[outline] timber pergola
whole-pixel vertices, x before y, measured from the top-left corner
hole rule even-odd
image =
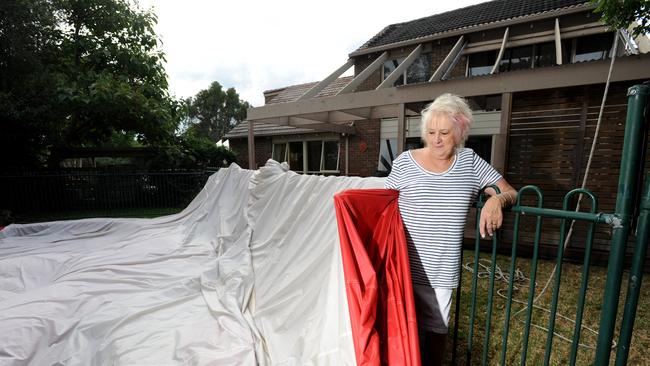
[[[398,118],[398,153],[403,151],[406,116],[418,115],[418,112],[407,108],[408,104],[421,105],[446,92],[452,92],[466,97],[495,94],[506,95],[502,100],[502,108],[508,115],[510,108],[509,102],[511,93],[535,90],[606,83],[610,59],[551,67],[521,70],[511,72],[449,80],[435,81],[396,87],[383,87],[373,90],[316,98],[299,99],[293,102],[273,104],[249,109],[247,117],[249,129],[248,142],[250,168],[255,170],[254,148],[254,126],[255,122],[292,126],[339,133],[354,134],[354,121],[367,119]],[[611,77],[612,82],[650,78],[650,53],[617,58]]]

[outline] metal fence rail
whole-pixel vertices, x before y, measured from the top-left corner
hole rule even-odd
[[[562,210],[543,208],[543,193],[535,186],[526,186],[520,190],[516,205],[511,210],[515,216],[508,270],[509,281],[502,311],[504,315],[499,355],[494,351],[490,354],[490,341],[493,326],[497,248],[500,242],[498,234],[492,237],[487,300],[479,309],[477,284],[479,275],[480,237],[477,226],[471,289],[471,295],[469,299],[468,329],[459,329],[461,292],[457,290],[452,363],[457,364],[460,333],[468,335],[464,354],[467,365],[479,363],[476,352],[480,351],[480,364],[512,364],[514,360],[512,352],[507,362],[512,315],[513,289],[521,218],[527,216],[535,218],[535,230],[526,305],[517,314],[525,312],[525,320],[520,342],[516,344],[520,356],[518,362],[522,365],[527,364],[533,307],[535,299],[542,220],[546,218],[561,219],[561,224],[555,266],[552,275],[551,297],[544,346],[543,365],[551,365],[551,356],[554,351],[554,334],[560,298],[561,278],[564,265],[564,252],[568,226],[574,220],[588,223],[580,278],[575,310],[575,324],[566,363],[576,365],[587,294],[593,239],[596,225],[610,225],[612,232],[612,243],[600,313],[600,322],[592,362],[596,365],[608,365],[615,335],[616,317],[622,279],[624,253],[632,222],[636,221],[636,242],[624,311],[616,344],[616,365],[626,365],[638,299],[650,227],[650,174],[646,177],[643,196],[638,195],[643,180],[639,178],[639,173],[643,168],[649,106],[648,101],[649,85],[637,85],[628,90],[628,113],[619,179],[616,212],[608,214],[598,213],[598,203],[596,198],[589,190],[577,189],[565,194]],[[589,199],[589,212],[575,212],[570,209],[572,201],[577,194]],[[536,205],[522,206],[522,198],[533,194],[537,201]],[[484,198],[480,196],[477,206],[476,222],[478,223]],[[478,334],[483,338],[482,347],[477,351],[478,346],[474,339]],[[484,316],[484,326],[478,331],[479,319]]]
[[[0,210],[12,216],[16,222],[29,222],[100,216],[127,216],[150,215],[155,212],[168,213],[179,211],[187,205],[203,187],[208,177],[213,171],[141,171],[112,169],[104,170],[93,169],[89,170],[72,169],[61,171],[33,172],[11,172],[0,174]]]

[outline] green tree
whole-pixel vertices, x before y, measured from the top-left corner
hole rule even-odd
[[[128,0],[10,0],[0,2],[0,36],[3,54],[0,58],[0,117],[6,127],[0,138],[0,151],[10,164],[19,166],[32,165],[44,162],[52,151],[59,147],[78,147],[103,145],[115,139],[115,135],[133,135],[143,144],[164,145],[171,143],[179,118],[179,104],[169,97],[167,79],[163,65],[164,57],[153,29],[157,19],[152,12],[142,10]]]
[[[60,109],[56,103],[58,97],[55,85],[59,84],[59,76],[54,67],[59,57],[58,46],[60,34],[54,14],[54,6],[50,1],[0,1],[0,158],[4,167],[19,166],[31,166],[40,164],[42,157],[47,154],[48,136],[55,132],[56,127],[44,121],[61,119]]]
[[[245,119],[250,104],[240,99],[238,94],[233,87],[224,91],[221,85],[215,81],[205,90],[201,90],[195,97],[186,99],[187,117],[187,129],[184,134],[194,136],[207,138],[214,142],[219,140],[234,126]]]
[[[594,10],[602,15],[602,21],[614,30],[623,28],[626,29],[634,22],[638,22],[638,26],[633,31],[634,36],[642,35],[650,33],[650,1],[646,0],[591,0],[591,3],[598,7]]]

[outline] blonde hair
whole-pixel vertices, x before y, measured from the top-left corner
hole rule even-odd
[[[454,135],[456,143],[456,148],[463,148],[469,134],[470,127],[473,120],[472,111],[465,99],[459,96],[450,93],[446,93],[439,96],[422,110],[421,115],[421,123],[420,130],[423,143],[426,141],[426,133],[428,128],[428,124],[433,117],[437,115],[442,115],[447,117],[453,122],[454,128]]]

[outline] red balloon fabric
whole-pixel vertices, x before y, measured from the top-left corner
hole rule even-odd
[[[397,203],[398,191],[385,189],[359,189],[345,191],[334,196],[346,287],[357,365],[420,365],[417,325],[406,242],[404,230]]]

